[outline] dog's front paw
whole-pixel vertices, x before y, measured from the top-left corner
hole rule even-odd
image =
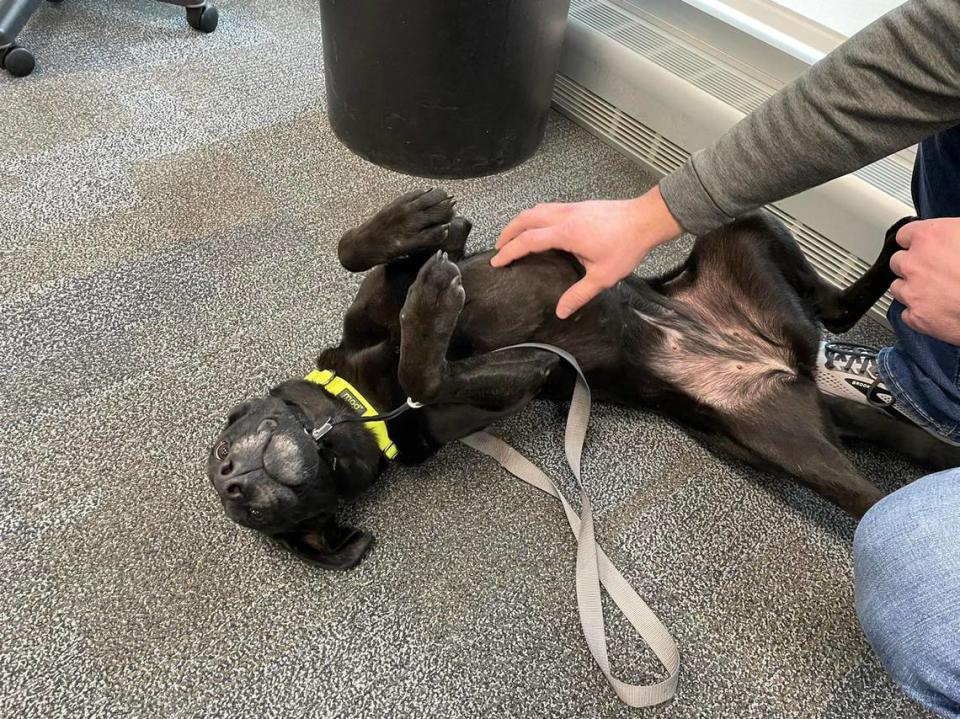
[[[404,332],[412,331],[427,337],[431,336],[446,339],[452,331],[465,301],[465,293],[459,268],[455,263],[450,260],[445,252],[439,251],[424,263],[415,281],[410,288],[400,318]]]
[[[363,224],[345,233],[338,244],[338,255],[344,267],[353,272],[364,271],[379,264],[386,264],[436,250],[445,250],[458,257],[462,255],[467,235],[472,227],[465,218],[455,216],[455,201],[444,190],[431,188],[406,193],[384,207]]]
[[[384,207],[370,220],[355,231],[360,236],[354,241],[363,241],[367,236],[374,237],[391,245],[396,252],[406,253],[418,250],[443,247],[450,230],[450,223],[454,218],[456,201],[442,189],[434,188],[406,193]]]
[[[444,252],[438,251],[423,264],[416,279],[410,288],[400,314],[401,334],[401,349],[398,375],[401,385],[410,397],[421,402],[432,402],[438,396],[444,381],[446,352],[465,300],[465,294],[459,268]]]
[[[384,211],[391,220],[396,223],[402,234],[412,235],[434,227],[445,226],[454,218],[456,201],[440,188],[432,188],[427,190],[420,190],[407,193],[386,207]]]

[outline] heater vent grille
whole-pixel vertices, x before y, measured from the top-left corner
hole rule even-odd
[[[778,89],[724,65],[717,58],[701,49],[688,44],[649,22],[603,0],[575,0],[571,4],[570,16],[596,31],[610,38],[717,99],[745,114],[750,114]],[[885,158],[854,173],[865,181],[907,205],[912,206],[910,187],[911,172],[908,166],[892,158]]]

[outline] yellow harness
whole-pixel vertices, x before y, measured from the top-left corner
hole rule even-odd
[[[356,414],[362,417],[376,417],[379,413],[369,401],[350,383],[329,370],[314,370],[305,377],[306,380],[321,387],[326,393],[347,403]],[[397,454],[397,448],[389,436],[385,422],[381,420],[364,423],[366,427],[373,435],[381,451],[387,459],[394,459]]]

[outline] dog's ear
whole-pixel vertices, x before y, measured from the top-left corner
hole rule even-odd
[[[228,414],[225,426],[226,428],[233,424],[250,411],[250,402],[242,402],[231,409]]]
[[[276,537],[280,542],[305,559],[325,569],[342,570],[348,569],[358,564],[373,542],[373,536],[358,529],[337,524],[334,517],[316,527],[302,528]]]

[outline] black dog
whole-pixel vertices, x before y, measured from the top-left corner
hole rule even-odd
[[[367,489],[394,456],[403,463],[421,463],[444,445],[516,412],[536,396],[568,397],[574,378],[552,353],[528,348],[495,352],[498,348],[529,341],[558,345],[579,359],[596,398],[654,410],[676,418],[711,446],[762,467],[787,472],[857,517],[883,496],[838,450],[838,434],[874,441],[936,466],[960,465],[960,452],[872,408],[820,396],[813,378],[820,335],[818,322],[833,332],[845,332],[878,300],[894,279],[888,266],[900,222],[888,232],[880,257],[861,279],[842,292],[824,283],[805,259],[786,228],[766,214],[753,215],[699,238],[685,263],[653,281],[631,277],[602,294],[565,322],[556,318],[553,310],[561,293],[584,274],[573,256],[557,252],[531,256],[500,270],[489,267],[490,252],[463,257],[470,222],[455,215],[452,199],[437,189],[403,195],[340,240],[339,257],[346,270],[368,273],[346,316],[341,344],[320,353],[315,380],[291,380],[272,389],[267,397],[235,407],[208,458],[208,473],[231,519],[282,540],[294,550],[327,568],[347,568],[361,559],[373,537],[336,523],[337,502]],[[425,405],[378,424],[357,424],[358,413],[401,406],[408,397]]]

